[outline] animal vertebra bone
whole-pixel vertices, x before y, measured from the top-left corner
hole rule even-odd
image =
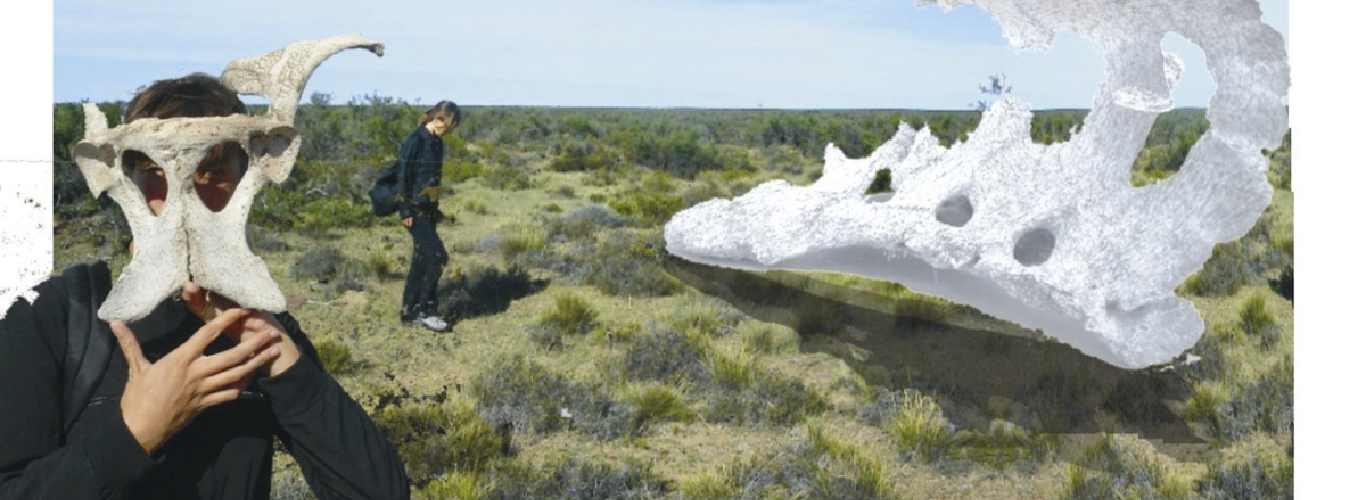
[[[981,0],[974,2],[995,15],[1013,46],[1026,49],[1046,48],[1057,30],[1074,31],[1094,42],[1104,54],[1105,75],[1083,129],[1069,142],[1045,146],[1030,142],[1030,110],[1009,96],[992,105],[967,141],[947,149],[939,146],[927,127],[916,133],[903,123],[895,136],[866,159],[847,159],[835,146],[827,146],[823,176],[808,188],[772,180],[733,200],[712,200],[676,214],[665,226],[668,251],[690,260],[735,268],[828,270],[896,281],[911,289],[970,304],[985,312],[1038,329],[1119,367],[1136,368],[1166,362],[1194,344],[1204,327],[1192,304],[1173,295],[1177,284],[1210,257],[1213,244],[1234,239],[1248,231],[1272,197],[1262,150],[1276,148],[1288,126],[1282,100],[1289,83],[1283,37],[1260,20],[1256,1]],[[1181,70],[1181,61],[1160,51],[1160,40],[1168,30],[1180,33],[1204,48],[1217,89],[1206,114],[1211,128],[1193,147],[1179,173],[1155,185],[1135,189],[1129,181],[1131,167],[1157,114],[1171,107],[1170,90]],[[895,194],[885,200],[862,195],[877,170],[890,169]],[[969,2],[942,0],[945,8]]]
[[[277,312],[285,310],[285,299],[262,260],[249,251],[245,234],[246,219],[255,195],[267,181],[283,183],[292,169],[301,140],[292,124],[300,94],[311,72],[326,58],[346,48],[365,48],[382,56],[383,44],[356,35],[343,35],[295,43],[259,58],[232,61],[224,72],[221,81],[239,93],[265,96],[271,100],[267,117],[238,116],[194,118],[142,119],[110,129],[95,104],[85,103],[86,126],[84,139],[74,148],[74,156],[94,196],[107,191],[123,210],[136,242],[132,257],[98,312],[100,319],[130,321],[144,317],[161,301],[179,291],[182,284],[188,280],[249,308]],[[230,141],[243,145],[249,157],[248,169],[225,207],[216,213],[208,209],[195,193],[191,178],[208,148]],[[137,186],[123,173],[122,151],[140,151],[162,167],[168,188],[161,215],[153,215]]]

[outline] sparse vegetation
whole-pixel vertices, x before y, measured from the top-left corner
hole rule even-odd
[[[560,430],[576,429],[601,440],[610,440],[633,434],[640,429],[631,426],[635,421],[634,411],[629,405],[604,396],[602,390],[552,373],[542,366],[520,355],[498,360],[489,371],[482,373],[473,383],[474,393],[479,402],[479,413],[495,425],[508,425],[521,432],[530,432],[541,435]]]
[[[1275,317],[1266,304],[1266,296],[1259,293],[1248,298],[1241,307],[1239,314],[1241,328],[1250,338],[1257,339],[1262,347],[1269,348],[1275,344],[1278,339],[1278,328]]]
[[[451,336],[418,335],[394,323],[409,241],[392,218],[371,218],[364,194],[376,169],[389,163],[422,107],[367,95],[345,105],[301,105],[297,123],[305,141],[290,181],[265,187],[255,200],[246,234],[250,247],[265,259],[324,362],[397,444],[413,481],[415,498],[1044,498],[1065,487],[1067,498],[1276,498],[1289,495],[1293,471],[1293,304],[1293,281],[1293,233],[1289,137],[1270,157],[1268,180],[1277,189],[1272,206],[1246,236],[1216,248],[1210,261],[1178,291],[1195,302],[1211,327],[1190,352],[1200,360],[1173,366],[1180,387],[1150,395],[1140,379],[1108,380],[1102,371],[1066,364],[991,388],[919,363],[881,367],[886,353],[856,341],[868,310],[917,329],[979,324],[972,309],[874,279],[819,273],[744,273],[725,302],[688,290],[664,249],[661,224],[679,209],[777,180],[803,186],[819,178],[825,145],[832,142],[851,158],[864,157],[890,136],[898,121],[931,129],[944,146],[962,141],[978,121],[975,112],[560,109],[467,106],[463,124],[446,137],[440,232],[452,254],[438,292],[438,313],[455,326]],[[54,187],[57,264],[106,258],[117,275],[131,233],[111,199],[93,199],[68,154],[83,125],[77,106],[62,104],[56,113]],[[1192,432],[1218,453],[1168,456],[1126,435],[1077,462],[1060,485],[1056,432],[1092,433],[1096,427],[1121,432]],[[1148,184],[1173,175],[1204,125],[1201,110],[1178,110],[1158,116],[1133,176]],[[1067,140],[1087,111],[1035,111],[1030,130],[1036,144]],[[283,457],[272,479],[276,499],[312,498],[295,465]],[[592,323],[558,312],[557,297],[536,297],[548,285],[581,299]],[[1014,337],[999,336],[958,348],[954,356],[994,355]],[[518,332],[558,331],[548,351]],[[925,473],[964,474],[941,481],[905,481]],[[1022,350],[1010,362],[1055,363]],[[774,437],[804,430],[807,435],[783,446]],[[704,454],[688,447],[689,440],[705,439]],[[890,187],[890,176],[879,175],[877,192]]]
[[[581,298],[573,294],[565,293],[556,297],[553,308],[542,313],[535,325],[531,327],[533,338],[542,344],[552,347],[563,347],[563,337],[570,336],[582,336],[586,334],[598,325],[598,313]]]
[[[732,466],[722,473],[706,475],[685,484],[682,489],[683,499],[738,499],[797,498],[832,500],[880,500],[893,498],[891,485],[881,464],[863,454],[855,447],[832,438],[826,430],[816,424],[808,424],[806,438],[793,443],[774,453],[743,463]]]
[[[333,295],[349,290],[363,291],[367,272],[361,262],[342,254],[339,250],[329,247],[316,247],[307,251],[296,260],[292,268],[292,276],[297,279],[304,279],[314,281],[325,286],[324,291],[326,295]]]
[[[1070,472],[1063,499],[1089,500],[1104,498],[1147,498],[1163,500],[1176,500],[1193,499],[1192,484],[1176,474],[1166,465],[1157,458],[1158,454],[1149,443],[1131,436],[1108,434],[1086,451],[1078,464],[1070,466]]]
[[[342,376],[354,374],[366,366],[364,362],[354,358],[350,349],[345,343],[330,339],[323,339],[312,342],[322,362],[324,370],[335,376]]]
[[[415,487],[421,488],[430,482],[452,473],[483,472],[506,454],[507,446],[506,438],[492,425],[479,416],[471,404],[448,403],[435,405],[403,404],[387,406],[374,412],[375,422],[396,446],[408,475]]]

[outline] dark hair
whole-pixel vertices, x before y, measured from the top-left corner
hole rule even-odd
[[[123,122],[127,123],[143,118],[220,117],[235,114],[246,114],[246,107],[238,97],[237,93],[216,78],[203,73],[195,73],[180,78],[160,80],[143,89],[130,101],[123,117]]]
[[[453,102],[444,100],[435,104],[433,107],[426,111],[420,120],[419,124],[423,125],[434,119],[441,119],[449,126],[455,126],[461,121],[461,112],[459,107]]]
[[[159,80],[140,90],[129,103],[122,118],[125,124],[144,118],[166,119],[173,118],[223,117],[235,114],[246,114],[246,107],[235,91],[216,78],[203,73],[195,73],[179,78]],[[126,174],[140,161],[145,161],[146,155],[132,150],[124,152],[123,168]],[[228,144],[218,144],[208,155],[215,156],[225,154]],[[239,155],[239,168],[246,170],[246,157],[244,153]],[[240,149],[241,144],[231,143]]]

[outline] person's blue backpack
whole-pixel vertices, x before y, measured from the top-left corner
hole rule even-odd
[[[373,213],[377,216],[385,216],[395,213],[400,207],[404,199],[404,192],[402,178],[402,161],[397,161],[381,171],[369,193]]]

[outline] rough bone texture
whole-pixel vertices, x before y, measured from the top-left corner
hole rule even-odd
[[[1020,49],[1045,49],[1059,29],[1080,33],[1102,50],[1106,72],[1083,128],[1070,142],[1048,146],[1030,142],[1030,113],[1026,105],[1008,96],[993,104],[967,141],[945,150],[925,127],[917,133],[905,125],[868,159],[847,159],[836,147],[827,146],[823,177],[807,188],[772,180],[733,200],[714,199],[677,214],[666,226],[667,250],[683,258],[721,266],[750,269],[800,269],[844,272],[899,282],[911,289],[938,295],[1045,332],[1117,367],[1138,368],[1167,362],[1194,344],[1204,327],[1192,304],[1175,296],[1173,289],[1208,259],[1214,244],[1237,238],[1248,231],[1272,198],[1262,149],[1274,149],[1288,127],[1282,100],[1289,83],[1283,36],[1262,23],[1254,0],[1129,2],[1120,0],[981,0],[976,3],[996,17],[1010,42]],[[1204,49],[1217,87],[1207,114],[1212,128],[1195,144],[1178,174],[1155,185],[1138,188],[1129,185],[1129,171],[1157,114],[1171,107],[1170,89],[1181,71],[1181,61],[1160,51],[1159,41],[1168,30],[1183,35]],[[890,198],[862,195],[878,169],[890,169],[895,192]],[[944,8],[969,2],[943,1]]]
[[[221,80],[239,93],[263,95],[272,100],[267,117],[232,116],[203,118],[143,119],[110,129],[96,106],[85,104],[86,132],[73,154],[94,196],[107,192],[122,207],[136,240],[131,261],[119,277],[98,314],[105,321],[132,321],[146,316],[162,300],[177,293],[187,280],[253,309],[276,312],[285,310],[285,298],[262,260],[249,251],[244,229],[253,198],[267,182],[284,182],[292,169],[301,140],[292,124],[301,91],[316,66],[331,55],[347,48],[362,47],[382,55],[382,44],[351,34],[295,43],[264,56],[231,62]],[[208,148],[227,141],[239,142],[249,154],[248,170],[225,207],[220,212],[209,211],[196,194],[191,178]],[[137,186],[123,172],[121,152],[129,150],[141,151],[164,169],[167,186],[165,205],[159,216],[153,214]]]

